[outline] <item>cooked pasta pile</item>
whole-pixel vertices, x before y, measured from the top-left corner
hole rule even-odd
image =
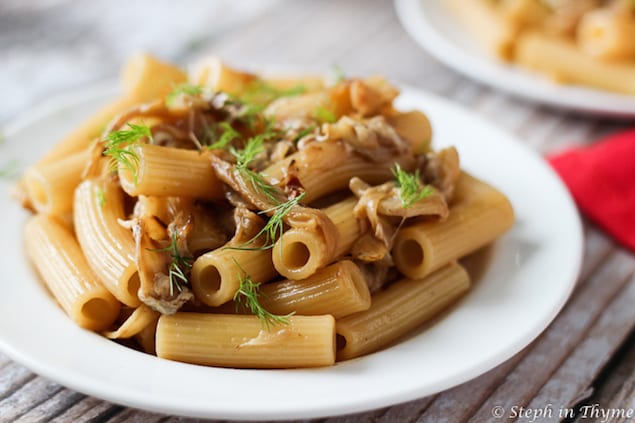
[[[321,78],[272,79],[234,70],[212,58],[203,60],[188,74],[148,56],[138,56],[127,65],[124,74],[125,95],[68,136],[25,174],[20,183],[24,205],[35,212],[26,225],[25,238],[27,254],[61,307],[79,325],[114,339],[131,339],[141,349],[167,359],[214,366],[268,368],[324,366],[381,349],[445,309],[469,289],[469,276],[456,260],[493,241],[513,224],[513,211],[505,195],[460,170],[456,149],[431,150],[431,128],[425,115],[418,111],[400,112],[392,106],[398,91],[381,78],[351,79],[342,76],[328,83]]]
[[[456,14],[473,33],[502,58],[546,75],[559,82],[586,85],[606,90],[635,95],[635,2],[627,0],[447,0]]]

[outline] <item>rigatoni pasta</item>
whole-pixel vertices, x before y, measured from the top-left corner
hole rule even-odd
[[[336,329],[338,337],[338,359],[349,359],[376,351],[406,334],[430,319],[450,305],[468,291],[470,283],[468,273],[458,264],[452,263],[423,279],[415,280],[404,279],[395,283],[374,297],[372,305],[369,309],[338,320]]]
[[[204,59],[187,77],[179,69],[145,56],[126,69],[127,95],[68,138],[57,150],[27,173],[22,186],[38,214],[29,220],[25,232],[29,256],[63,309],[80,325],[165,359],[212,366],[259,368],[321,367],[383,348],[455,302],[469,288],[469,276],[455,261],[499,236],[513,224],[513,208],[502,193],[460,170],[458,153],[453,147],[437,151],[431,147],[432,127],[422,111],[399,111],[392,106],[398,90],[381,78],[343,78],[335,83],[312,77],[272,79],[234,69],[213,58]],[[102,134],[87,135],[107,115]],[[58,223],[72,214],[72,228]],[[156,86],[140,77],[157,79]]]
[[[52,218],[39,214],[28,221],[25,228],[25,247],[31,261],[35,266],[51,292],[64,311],[79,325],[90,330],[102,330],[108,328],[116,319],[121,305],[102,285],[87,264],[74,237],[69,230]]]
[[[135,245],[131,234],[119,224],[119,219],[124,219],[124,199],[120,187],[108,181],[89,180],[83,182],[75,191],[74,222],[76,235],[88,263],[103,284],[119,301],[128,306],[135,307],[140,304],[137,294],[140,282],[135,261]]]
[[[554,1],[526,0],[471,0],[467,1],[447,0],[453,11],[465,27],[500,57],[547,76],[560,83],[584,85],[635,96],[635,13],[635,3],[629,0],[589,1],[574,0]]]

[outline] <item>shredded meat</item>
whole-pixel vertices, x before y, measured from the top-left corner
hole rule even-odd
[[[150,237],[147,226],[152,225],[154,217],[136,218],[132,228],[136,246],[136,257],[140,280],[139,299],[154,310],[164,314],[173,314],[187,302],[192,299],[193,295],[188,288],[175,289],[169,276],[169,268],[172,258],[167,252],[158,251],[163,247]],[[177,236],[179,248],[183,247],[183,242],[179,237],[178,229]]]
[[[357,260],[355,262],[362,272],[371,293],[374,294],[378,292],[388,284],[395,281],[399,278],[399,273],[387,263],[383,262],[375,262],[369,263]]]
[[[444,197],[440,192],[436,190],[426,197],[416,202],[407,208],[403,207],[399,189],[393,182],[389,182],[373,187],[367,184],[358,178],[352,178],[349,186],[351,190],[360,200],[358,205],[364,203],[366,208],[372,207],[374,210],[372,214],[380,214],[384,216],[397,216],[405,218],[420,216],[434,216],[441,220],[445,220],[449,214],[449,209]]]
[[[327,140],[331,141],[342,140],[346,142],[354,151],[368,160],[375,162],[384,162],[392,160],[396,157],[405,155],[411,153],[411,144],[400,137],[392,126],[389,125],[383,116],[377,116],[369,119],[361,120],[356,120],[348,116],[343,116],[340,120],[333,124],[325,124],[322,129],[324,133],[323,140]]]
[[[426,183],[430,184],[442,193],[447,202],[451,202],[456,184],[460,175],[459,158],[458,153],[455,147],[451,147],[426,154],[423,170],[422,174]]]

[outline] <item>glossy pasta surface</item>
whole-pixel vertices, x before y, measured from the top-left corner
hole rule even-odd
[[[499,237],[514,224],[513,208],[503,193],[460,170],[460,156],[454,147],[436,151],[431,147],[432,127],[423,110],[398,110],[392,105],[399,91],[381,77],[314,77],[274,79],[228,67],[215,57],[203,59],[187,72],[148,56],[138,56],[124,68],[124,95],[55,146],[42,160],[31,167],[20,182],[26,207],[34,213],[25,227],[27,254],[61,309],[80,326],[159,358],[201,365],[243,368],[299,368],[324,366],[384,349],[456,303],[470,288],[470,277],[457,261]]]

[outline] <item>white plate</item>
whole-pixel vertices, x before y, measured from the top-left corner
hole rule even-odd
[[[457,71],[488,85],[524,98],[557,107],[571,109],[588,113],[624,117],[635,115],[635,96],[622,95],[594,89],[577,86],[558,85],[538,75],[500,61],[484,49],[461,25],[442,0],[394,0],[398,16],[403,26],[416,42],[441,62]]]
[[[328,368],[305,370],[240,370],[202,367],[163,360],[131,350],[75,326],[55,304],[34,275],[23,254],[22,228],[27,216],[8,196],[8,183],[0,182],[1,233],[0,258],[0,348],[11,357],[36,372],[73,389],[118,403],[154,411],[199,417],[230,419],[273,419],[306,418],[351,413],[408,401],[444,390],[474,378],[506,360],[529,343],[542,332],[564,304],[574,286],[581,260],[582,234],[577,212],[564,186],[540,157],[505,133],[469,113],[441,99],[408,88],[398,102],[400,107],[421,109],[428,113],[434,126],[436,147],[457,145],[465,169],[498,187],[510,197],[517,214],[517,224],[492,247],[491,259],[465,300],[428,329],[389,349]],[[31,163],[72,127],[114,95],[114,89],[104,88],[46,105],[7,129],[7,142],[0,147],[0,160],[16,157]]]

